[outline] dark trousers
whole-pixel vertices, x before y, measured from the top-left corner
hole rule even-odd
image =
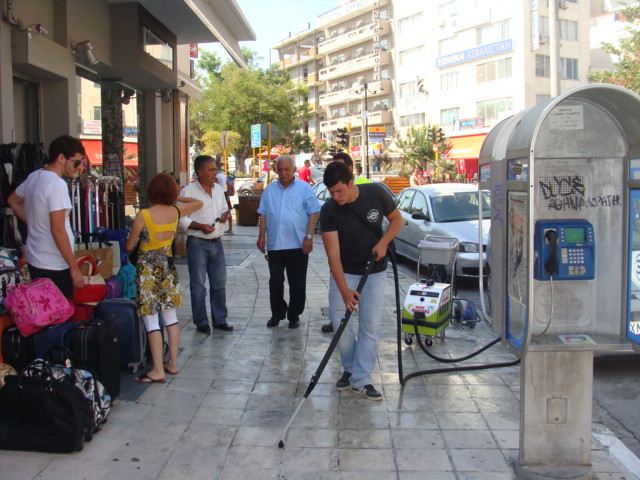
[[[73,281],[69,269],[61,270],[50,270],[42,269],[29,265],[29,271],[32,279],[41,278],[50,278],[60,290],[64,296],[71,300],[73,299]]]
[[[308,263],[308,255],[304,254],[302,249],[292,249],[288,250],[268,250],[268,261],[270,276],[269,282],[270,298],[270,305],[273,318],[280,320],[286,318],[291,321],[297,319],[304,310],[306,294],[306,279]],[[285,270],[289,286],[289,305],[284,301],[284,278]]]

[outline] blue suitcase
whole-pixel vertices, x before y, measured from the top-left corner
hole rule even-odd
[[[58,363],[63,363],[60,356],[65,350],[69,349],[72,331],[78,325],[74,322],[68,321],[63,323],[47,327],[33,334],[33,338],[35,357]]]
[[[106,299],[98,304],[94,313],[94,317],[106,322],[111,322],[118,326],[118,339],[120,347],[120,364],[122,368],[129,368],[134,374],[144,367],[147,338],[143,323],[137,314],[137,305],[133,300],[120,298]]]

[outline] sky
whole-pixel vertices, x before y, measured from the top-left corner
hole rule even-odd
[[[256,34],[257,40],[253,42],[240,42],[241,47],[247,47],[257,52],[259,57],[263,57],[259,65],[264,68],[270,67],[269,54],[274,64],[277,62],[277,51],[269,51],[274,44],[288,37],[289,32],[294,33],[307,29],[307,24],[311,22],[311,27],[315,27],[317,16],[342,4],[341,0],[236,0],[243,13]],[[219,43],[200,44],[201,48],[218,52],[223,61],[230,60],[229,56]]]

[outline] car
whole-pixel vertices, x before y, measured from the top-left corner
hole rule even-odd
[[[486,253],[490,224],[491,213],[490,192],[482,190],[482,219],[483,234],[482,247],[478,246],[478,190],[476,185],[463,183],[441,183],[407,188],[398,193],[398,208],[404,220],[404,226],[395,239],[397,254],[417,262],[421,252],[418,244],[428,235],[454,238],[459,241],[456,256],[456,277],[478,278],[479,274],[479,254],[482,256],[486,273]],[[447,276],[451,274],[451,264],[446,267]],[[427,265],[425,259],[421,258],[421,264]],[[444,277],[436,279],[444,282]]]
[[[263,190],[265,185],[266,179],[266,172],[264,172],[254,180],[253,178],[236,178],[236,191],[239,196],[246,196],[255,195]],[[276,177],[272,172],[271,181]]]

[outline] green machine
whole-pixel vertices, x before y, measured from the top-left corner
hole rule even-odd
[[[432,280],[424,280],[413,284],[409,288],[404,302],[402,320],[402,330],[405,335],[404,340],[407,345],[413,344],[413,337],[416,333],[416,325],[418,334],[426,337],[425,344],[429,347],[432,343],[432,338],[437,336],[443,340],[451,315],[453,297],[451,284],[436,283]]]

